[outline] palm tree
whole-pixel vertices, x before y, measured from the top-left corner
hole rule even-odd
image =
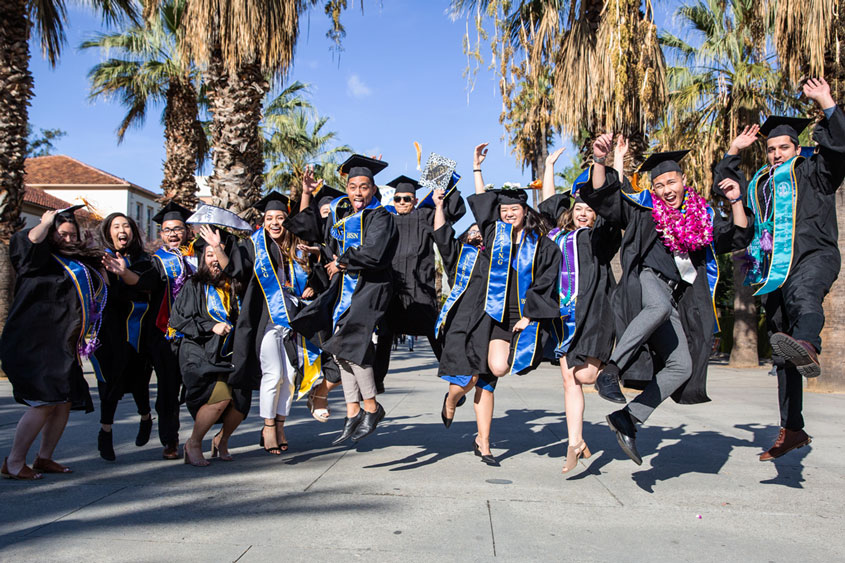
[[[20,214],[24,191],[23,178],[27,144],[28,105],[33,93],[33,80],[29,68],[30,57],[29,42],[31,30],[35,25],[43,54],[53,66],[58,62],[65,41],[66,10],[64,0],[7,0],[0,3],[0,87],[0,327],[5,324],[13,283],[13,272],[9,261],[8,248],[11,237],[22,225]],[[89,5],[101,14],[106,25],[136,19],[135,4],[132,0],[90,0]]]
[[[841,101],[845,99],[845,61],[841,55],[845,33],[845,0],[778,0],[775,4],[777,11],[774,41],[780,64],[791,84],[791,89],[795,90],[800,79],[805,76],[824,76],[831,86],[834,99]],[[840,276],[825,299],[824,306],[826,321],[822,335],[824,350],[820,358],[823,375],[808,382],[809,388],[821,391],[845,391],[845,277]],[[841,186],[836,195],[837,220],[839,229],[839,248],[845,248],[845,191]]]
[[[191,209],[198,203],[195,170],[203,164],[207,149],[207,142],[198,113],[198,92],[194,85],[200,74],[186,61],[181,48],[180,27],[186,12],[186,0],[174,0],[162,6],[158,16],[146,26],[135,25],[124,31],[113,34],[102,34],[80,45],[84,49],[98,48],[108,55],[113,50],[119,54],[97,65],[89,72],[92,98],[118,97],[128,110],[117,131],[118,142],[122,142],[128,128],[142,125],[149,105],[156,103],[164,103],[163,117],[166,154],[162,184],[162,203],[173,201]]]
[[[759,2],[752,0],[700,0],[677,8],[676,17],[684,26],[684,38],[663,32],[660,39],[668,58],[678,64],[667,69],[670,108],[657,135],[659,149],[672,150],[682,146],[694,148],[687,160],[688,177],[698,189],[706,193],[712,184],[712,168],[726,152],[732,139],[748,124],[758,123],[762,115],[783,111],[791,103],[781,87],[781,76],[771,63],[772,58],[759,49],[755,34],[760,32]],[[733,340],[730,362],[733,367],[754,367],[758,365],[757,337],[758,315],[753,290],[745,284],[742,268],[735,261],[733,269],[734,292],[733,309],[734,313]],[[762,144],[742,153],[744,170],[749,178],[765,156]],[[761,30],[764,34],[772,29],[769,24]],[[696,48],[690,41],[700,42]]]

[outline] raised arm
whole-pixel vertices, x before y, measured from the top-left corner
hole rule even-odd
[[[617,139],[614,154],[614,158],[613,167],[620,178],[624,176],[624,159],[629,147],[629,143],[627,138],[620,134]]]
[[[592,182],[583,186],[579,192],[584,201],[600,215],[613,225],[622,228],[626,228],[629,218],[628,205],[624,202],[620,192],[622,185],[622,180],[613,169],[608,170],[604,164],[605,160],[610,149],[612,138],[611,134],[604,134],[597,139],[594,144],[594,162],[591,175]]]
[[[815,178],[811,183],[815,189],[830,195],[836,191],[845,179],[845,114],[836,104],[830,93],[830,87],[823,78],[808,80],[803,89],[804,94],[809,98],[815,101],[817,105],[824,113],[824,119],[819,123],[814,132],[813,137],[818,144],[818,153],[811,158],[809,164],[815,167],[811,175]]]
[[[486,158],[488,143],[482,143],[475,147],[473,158],[473,174],[475,190],[476,194],[484,193],[485,189],[484,188],[485,184],[483,178],[481,170],[481,165]]]
[[[555,194],[554,169],[554,165],[565,149],[564,148],[560,148],[546,157],[545,163],[545,167],[542,184],[542,200],[546,200]]]
[[[43,213],[39,224],[31,229],[30,230],[27,235],[30,241],[35,244],[39,244],[45,240],[50,227],[52,224],[57,214],[57,210],[48,210]]]

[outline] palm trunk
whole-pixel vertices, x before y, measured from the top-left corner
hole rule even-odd
[[[839,278],[833,285],[824,302],[825,322],[825,327],[822,333],[823,351],[820,357],[822,372],[820,377],[808,380],[808,388],[814,391],[823,392],[845,392],[845,278],[841,273]],[[845,248],[845,188],[840,187],[836,195],[837,222],[839,229],[839,238],[838,245],[840,249]]]
[[[28,111],[28,105],[33,89],[33,79],[28,67],[30,58],[28,41],[30,29],[30,23],[27,17],[28,2],[24,0],[9,0],[0,3],[0,66],[0,331],[4,326],[13,294],[14,274],[8,250],[11,237],[21,226],[20,216],[24,192],[24,166],[26,155]]]
[[[259,127],[262,113],[262,101],[269,88],[269,84],[262,73],[258,64],[242,64],[233,72],[227,70],[218,51],[210,62],[207,73],[210,107],[212,115],[212,157],[214,169],[209,181],[214,204],[239,214],[249,221],[258,214],[252,207],[262,196],[264,162],[262,150],[263,141]]]
[[[752,287],[744,285],[744,275],[740,257],[735,255],[733,269],[734,299],[733,308],[734,315],[733,336],[733,345],[730,356],[729,367],[740,368],[758,367],[759,363],[757,347],[757,338],[758,320],[756,303],[753,295],[754,291]]]
[[[197,187],[194,174],[196,170],[198,158],[198,112],[196,91],[192,84],[173,80],[168,87],[164,118],[166,159],[164,165],[164,176],[161,187],[163,193],[162,202],[175,202],[189,209],[193,209],[199,201],[196,195]]]

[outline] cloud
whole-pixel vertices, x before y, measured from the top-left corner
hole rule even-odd
[[[362,81],[358,75],[354,74],[347,79],[347,94],[355,98],[360,99],[367,97],[371,94],[371,89]]]

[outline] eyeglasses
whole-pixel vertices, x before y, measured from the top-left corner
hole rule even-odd
[[[469,236],[480,235],[480,230],[474,229],[473,230],[469,230],[467,233]]]
[[[394,196],[394,201],[397,202],[412,202],[414,197],[410,196],[400,196],[396,195],[398,196]]]
[[[181,234],[185,232],[187,230],[183,227],[177,227],[173,228],[169,228],[161,229],[161,234],[165,234],[165,235],[173,233],[176,234]]]

